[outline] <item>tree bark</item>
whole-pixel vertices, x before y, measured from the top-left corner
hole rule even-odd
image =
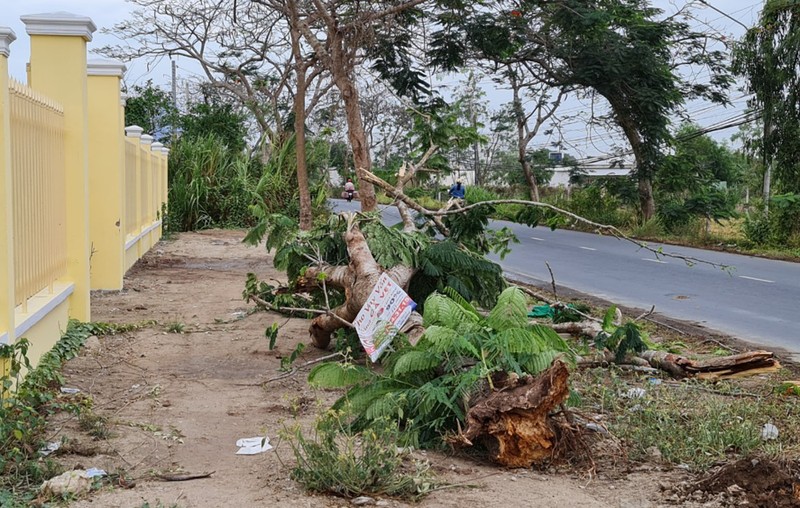
[[[312,321],[309,331],[313,345],[323,349],[328,347],[333,332],[346,326],[342,321],[353,322],[369,296],[382,273],[386,273],[395,282],[406,291],[416,269],[401,265],[386,270],[377,263],[370,251],[364,235],[356,225],[352,225],[345,235],[350,263],[345,266],[326,266],[309,268],[306,272],[306,281],[315,281],[320,274],[325,274],[325,284],[343,289],[345,293],[345,303],[331,311],[334,315],[320,315]],[[413,337],[418,337],[421,327],[421,317],[415,317],[403,331]]]
[[[527,159],[524,146],[520,144],[519,147],[519,160],[521,164],[525,178],[529,187],[530,197],[532,201],[540,202],[540,196],[537,182],[534,174]]]
[[[617,118],[618,122],[630,144],[635,158],[638,184],[638,192],[640,204],[640,210],[643,220],[647,221],[655,216],[655,204],[652,186],[652,176],[648,167],[648,161],[645,161],[644,156],[641,136],[633,120],[629,115],[625,113],[625,108],[623,107],[610,97],[606,96]]]
[[[527,375],[521,378],[511,375],[506,378],[503,383],[495,383],[495,389],[484,396],[468,410],[466,420],[467,428],[451,439],[452,443],[463,446],[472,446],[477,439],[487,444],[495,461],[505,466],[527,468],[552,456],[556,437],[549,414],[569,397],[568,377],[570,372],[564,362],[556,360],[550,368],[535,377]]]
[[[294,118],[296,166],[300,206],[299,215],[299,226],[301,230],[307,231],[312,228],[313,222],[307,165],[305,132],[306,106],[305,102],[307,85],[306,78],[306,71],[308,66],[304,61],[300,46],[301,35],[299,30],[298,15],[296,0],[287,0],[287,4],[290,14],[290,24],[292,51],[295,60],[296,88],[294,99]]]
[[[352,66],[346,66],[346,57],[340,52],[334,51],[333,75],[335,84],[339,90],[344,104],[345,114],[348,127],[348,137],[353,153],[354,163],[359,185],[359,194],[362,211],[372,211],[376,209],[377,203],[374,186],[363,179],[363,174],[371,169],[371,163],[367,138],[364,128],[358,92],[351,76]]]

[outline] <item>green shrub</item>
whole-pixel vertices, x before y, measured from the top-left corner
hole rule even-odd
[[[382,495],[406,498],[415,498],[429,491],[433,485],[433,477],[426,463],[410,460],[407,453],[398,447],[401,432],[396,422],[386,418],[377,419],[369,430],[356,434],[350,434],[346,427],[347,418],[345,412],[329,411],[316,421],[314,438],[307,438],[298,426],[283,433],[291,446],[297,462],[291,473],[292,478],[311,491],[336,495],[350,498],[362,495]]]
[[[377,372],[355,364],[325,363],[317,366],[309,373],[309,384],[322,387],[347,387],[349,391],[333,405],[333,410],[345,410],[353,415],[352,428],[358,430],[367,429],[386,418],[398,421],[407,432],[400,436],[415,446],[440,446],[442,434],[455,431],[459,423],[463,426],[471,398],[492,384],[492,375],[498,372],[507,372],[536,374],[546,369],[557,356],[570,360],[573,356],[567,344],[549,327],[529,324],[527,304],[524,294],[517,288],[508,288],[500,296],[496,305],[487,316],[480,315],[473,306],[452,290],[447,291],[448,297],[435,292],[425,301],[424,314],[425,334],[415,346],[400,338],[393,341],[394,350],[383,359],[384,371]]]

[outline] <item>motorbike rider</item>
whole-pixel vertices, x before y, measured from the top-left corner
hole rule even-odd
[[[354,196],[355,191],[355,187],[353,183],[351,178],[347,178],[347,180],[344,186],[344,190],[346,194],[346,198],[348,202],[351,202]]]

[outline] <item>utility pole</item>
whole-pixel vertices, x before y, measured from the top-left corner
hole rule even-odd
[[[176,60],[171,60],[171,81],[172,101],[176,111],[178,106],[177,103],[177,65]]]
[[[177,65],[176,60],[171,58],[171,92],[173,105],[175,113],[173,116],[172,121],[171,138],[173,143],[177,140],[177,126],[176,124],[178,107],[177,100]]]
[[[765,108],[764,115],[764,133],[763,146],[765,167],[765,171],[763,185],[763,192],[764,212],[768,215],[769,209],[769,204],[771,188],[771,175],[774,157],[772,152],[772,136],[774,128],[771,121],[772,113],[770,100],[769,111]]]

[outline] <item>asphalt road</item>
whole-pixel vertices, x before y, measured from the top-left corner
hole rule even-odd
[[[625,306],[649,309],[654,304],[656,313],[674,319],[690,321],[759,345],[782,348],[790,352],[800,353],[800,264],[677,246],[664,245],[662,251],[706,260],[731,267],[725,270],[702,264],[687,266],[683,260],[667,257],[659,257],[628,242],[594,234],[538,227],[534,228],[503,221],[494,221],[493,227],[510,227],[520,240],[502,262],[496,258],[510,278],[525,282],[549,284],[550,276],[545,262],[550,264],[558,286],[568,288]],[[385,222],[390,223],[400,221],[396,208],[384,209]],[[333,204],[339,209],[356,209],[357,204],[337,201]]]

